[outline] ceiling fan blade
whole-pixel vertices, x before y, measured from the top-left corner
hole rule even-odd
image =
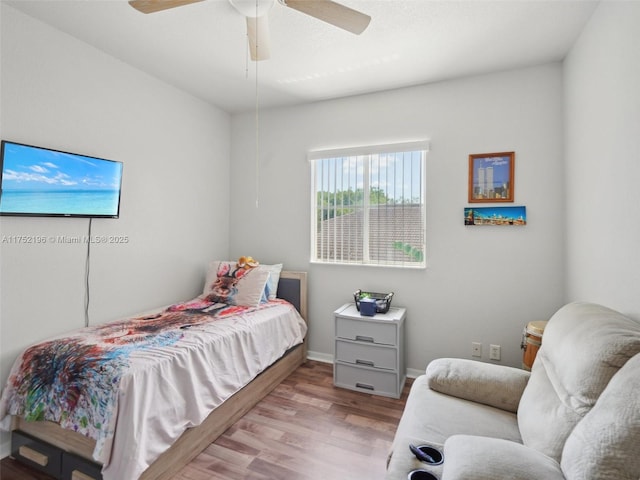
[[[129,0],[129,4],[134,8],[139,11],[146,14],[153,13],[164,10],[199,2],[204,0]]]
[[[330,0],[279,0],[284,5],[343,29],[355,34],[360,34],[366,29],[370,22],[371,17],[365,14]]]
[[[267,14],[260,17],[246,17],[247,25],[247,31],[251,60],[256,61],[266,60],[270,58],[270,38],[268,18]]]

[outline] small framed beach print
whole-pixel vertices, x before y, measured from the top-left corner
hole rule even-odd
[[[500,153],[474,154],[469,155],[469,172],[468,195],[468,203],[514,202],[514,170],[515,152],[502,152]]]

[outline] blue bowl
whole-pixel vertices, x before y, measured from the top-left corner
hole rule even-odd
[[[376,300],[368,298],[360,299],[360,314],[364,316],[375,316],[377,309]]]

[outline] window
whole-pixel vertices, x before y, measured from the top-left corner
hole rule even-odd
[[[312,181],[312,211],[311,262],[320,263],[421,267],[425,267],[425,159],[428,148],[428,142],[413,143],[313,152],[309,153]]]

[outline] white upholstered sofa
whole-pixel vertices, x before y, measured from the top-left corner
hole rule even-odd
[[[438,359],[429,364],[425,374],[415,380],[396,434],[389,459],[386,480],[406,480],[409,472],[415,469],[425,469],[441,480],[533,479],[558,480],[640,480],[640,323],[603,306],[586,303],[571,303],[561,308],[550,320],[545,330],[542,344],[530,373],[520,369],[462,359]],[[433,466],[420,461],[409,451],[409,444],[433,446],[443,452],[443,463]]]

